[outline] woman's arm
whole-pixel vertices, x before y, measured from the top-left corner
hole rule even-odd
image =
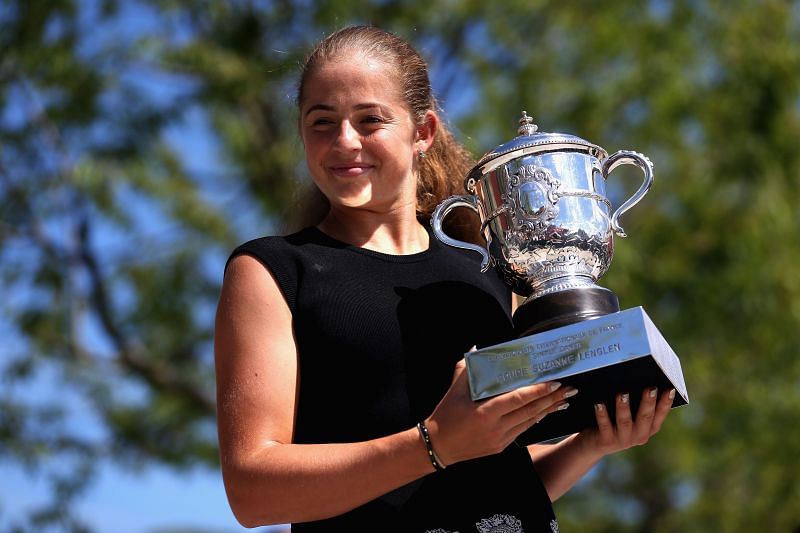
[[[342,513],[426,474],[433,470],[415,428],[377,440],[348,444],[292,445],[292,439],[299,382],[296,345],[293,336],[292,317],[281,291],[267,269],[255,258],[244,255],[233,258],[227,270],[218,307],[215,329],[215,351],[218,421],[222,473],[231,508],[239,521],[246,526],[318,519]]]
[[[551,500],[555,501],[564,494],[578,481],[604,456],[635,446],[645,444],[651,436],[658,432],[671,407],[674,396],[674,390],[663,392],[659,398],[657,389],[646,389],[643,394],[635,422],[632,418],[627,394],[618,394],[616,401],[616,424],[612,425],[606,408],[601,403],[594,407],[598,426],[570,436],[555,445],[532,445],[528,447],[537,470],[546,488]]]

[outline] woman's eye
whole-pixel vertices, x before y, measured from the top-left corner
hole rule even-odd
[[[371,115],[364,118],[364,122],[369,123],[382,123],[383,119],[379,116],[373,115]]]
[[[323,117],[312,119],[309,125],[310,129],[315,131],[324,132],[330,131],[331,129],[336,127],[336,122],[334,119]]]

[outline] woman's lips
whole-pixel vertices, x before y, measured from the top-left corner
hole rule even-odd
[[[329,167],[333,174],[342,177],[355,177],[363,174],[372,168],[372,165],[361,163],[343,163],[339,164],[336,164]]]

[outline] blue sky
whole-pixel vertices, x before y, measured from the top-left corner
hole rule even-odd
[[[94,531],[122,533],[153,533],[171,531],[214,533],[245,531],[275,532],[286,528],[281,527],[247,530],[237,523],[228,505],[219,471],[214,469],[200,468],[187,472],[178,472],[152,463],[137,473],[107,462],[99,466],[98,475],[76,505],[76,516]],[[48,501],[51,488],[44,474],[29,471],[0,453],[0,530],[7,531],[14,524],[25,523],[24,519],[29,512]],[[67,423],[70,431],[92,434],[101,430],[89,411],[67,390],[59,376],[46,373],[19,388],[2,383],[2,395],[25,394],[44,404],[53,401],[69,405],[70,417]],[[113,40],[116,45],[133,40],[140,32],[150,30],[153,21],[146,12],[128,6],[120,16],[117,24],[102,28],[91,24],[91,14],[85,25],[93,30],[85,32],[82,42],[87,54]],[[203,130],[190,118],[179,131],[170,131],[170,141],[181,144],[177,149],[192,156],[186,159],[204,171],[219,171],[219,163],[207,137],[197,133]],[[13,338],[12,330],[0,315],[0,337],[5,340],[0,349],[0,359],[5,360],[8,355],[26,347]],[[153,97],[169,96],[173,87],[168,84],[159,87],[160,79],[142,80],[151,84]],[[14,298],[25,298],[20,294],[5,294],[5,306],[14,307]],[[81,3],[82,12],[92,13],[96,1]],[[153,235],[163,232],[165,228],[148,228]],[[218,269],[220,277],[224,258],[220,258]],[[5,119],[15,118],[6,112]]]
[[[277,533],[285,527],[269,527],[247,530],[237,523],[228,505],[220,473],[217,469],[201,468],[180,472],[150,462],[140,472],[105,461],[98,466],[98,474],[89,487],[88,491],[79,498],[74,509],[76,516],[94,531],[121,533],[157,533],[169,531],[200,533],[231,533],[239,531],[249,531]],[[88,437],[103,434],[103,428],[77,391],[65,387],[58,370],[49,368],[38,371],[34,379],[17,386],[7,382],[2,382],[2,394],[12,396],[25,394],[32,398],[31,403],[46,404],[55,401],[67,410],[66,427],[71,431]],[[42,471],[31,472],[0,454],[0,531],[9,531],[12,524],[25,523],[25,518],[31,510],[38,508],[49,501],[51,488]],[[0,319],[0,337],[6,341],[0,351],[0,359],[5,358],[5,350],[13,351],[17,344]],[[43,471],[49,472],[57,469],[49,465]],[[60,470],[68,470],[71,466],[67,465]]]
[[[138,474],[123,471],[111,465],[104,465],[96,481],[77,507],[79,517],[95,531],[121,533],[155,533],[169,529],[207,533],[218,533],[243,531],[276,532],[286,528],[268,527],[248,531],[237,523],[228,506],[219,472],[204,469],[186,473],[176,473],[157,467],[150,467]],[[22,471],[18,466],[3,462],[0,466],[0,501],[2,505],[0,528],[5,530],[15,519],[20,519],[26,510],[41,502],[48,489],[46,481]]]

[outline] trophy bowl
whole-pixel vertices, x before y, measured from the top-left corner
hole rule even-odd
[[[441,241],[452,246],[473,250],[481,254],[483,272],[493,265],[512,291],[527,298],[515,313],[515,326],[519,335],[525,335],[620,310],[616,295],[596,283],[610,267],[614,248],[613,235],[624,237],[625,233],[619,222],[620,216],[641,200],[653,184],[653,165],[645,155],[625,150],[610,155],[602,148],[573,135],[541,132],[523,110],[517,137],[484,155],[469,173],[465,181],[465,189],[471,194],[452,196],[438,205],[431,218],[434,234]],[[481,231],[486,241],[486,247],[453,239],[442,231],[442,220],[455,207],[467,207],[477,212],[482,222]],[[644,179],[638,190],[615,211],[606,196],[606,180],[613,170],[623,164],[635,165],[643,171]]]

